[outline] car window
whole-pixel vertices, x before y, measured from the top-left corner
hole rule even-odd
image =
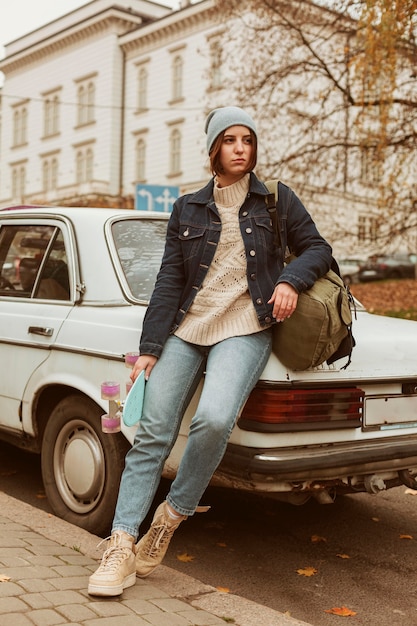
[[[162,220],[136,219],[132,220],[128,219],[115,222],[112,226],[112,234],[120,265],[129,288],[133,297],[139,300],[149,301],[161,263],[165,242],[167,222]]]
[[[5,225],[0,232],[0,295],[51,300],[68,300],[70,296],[70,285],[67,258],[62,230],[54,226]]]

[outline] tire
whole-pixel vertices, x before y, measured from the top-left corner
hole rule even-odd
[[[397,279],[395,280],[402,278],[402,275],[400,270],[392,270],[389,275],[388,278],[393,279]]]
[[[124,460],[129,444],[122,434],[106,434],[102,432],[100,419],[102,412],[98,406],[88,398],[78,395],[72,395],[58,403],[48,419],[42,442],[41,457],[42,476],[46,495],[55,514],[69,522],[100,536],[105,536],[109,532],[114,512]]]

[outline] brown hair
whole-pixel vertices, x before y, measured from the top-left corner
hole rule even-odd
[[[210,161],[210,167],[212,175],[220,174],[224,173],[223,170],[220,159],[221,146],[222,146],[224,135],[226,131],[224,131],[218,135],[213,144],[212,150],[211,150],[209,155]],[[250,129],[248,129],[251,137],[253,150],[251,156],[246,173],[250,172],[255,168],[257,161],[257,138],[254,132]]]

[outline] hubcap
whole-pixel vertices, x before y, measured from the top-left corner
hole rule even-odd
[[[101,443],[95,431],[85,422],[81,420],[72,420],[62,429],[57,438],[54,453],[54,473],[57,487],[63,500],[69,508],[78,513],[86,513],[94,508],[102,493],[105,479],[104,472],[105,464],[103,451]]]

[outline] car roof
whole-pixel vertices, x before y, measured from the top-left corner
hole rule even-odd
[[[143,220],[156,219],[163,221],[168,220],[170,213],[139,211],[131,209],[118,209],[83,207],[22,207],[10,208],[6,211],[0,213],[0,221],[9,223],[28,220],[45,219],[59,220],[69,223],[75,232],[76,246],[78,251],[82,282],[86,285],[86,290],[83,296],[83,303],[102,302],[120,304],[124,301],[120,285],[114,272],[104,233],[114,220],[123,219]]]
[[[27,205],[16,205],[14,206],[8,206],[1,209],[7,216],[12,215],[33,215],[37,214],[44,215],[59,215],[71,218],[77,216],[82,212],[85,216],[91,214],[104,217],[111,217],[119,215],[123,216],[148,217],[169,219],[170,213],[141,211],[133,209],[121,208],[93,207],[63,206]]]

